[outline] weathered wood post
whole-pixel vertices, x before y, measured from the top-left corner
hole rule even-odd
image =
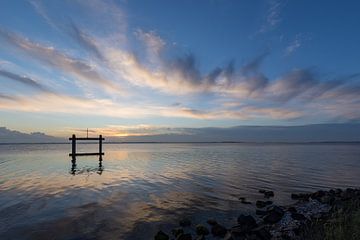
[[[72,140],[71,138],[72,142],[72,159],[75,160],[76,158],[76,137],[74,133],[72,136]]]
[[[99,160],[102,161],[102,135],[99,135]]]

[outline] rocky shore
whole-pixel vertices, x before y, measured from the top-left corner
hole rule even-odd
[[[264,194],[264,200],[259,200],[255,202],[256,208],[255,217],[251,215],[239,215],[236,222],[233,227],[227,228],[213,219],[209,219],[206,224],[193,224],[190,219],[184,219],[179,222],[179,227],[172,230],[170,234],[160,231],[154,237],[155,240],[204,240],[210,237],[213,239],[236,240],[257,240],[269,240],[288,239],[292,240],[309,239],[325,239],[325,235],[331,239],[337,239],[328,236],[332,234],[349,234],[347,238],[338,238],[341,239],[360,239],[359,233],[352,229],[353,226],[346,226],[348,220],[356,211],[360,217],[360,189],[332,189],[328,191],[319,191],[312,193],[297,193],[291,194],[291,198],[298,202],[287,206],[277,206],[270,200],[274,195],[274,191],[259,190],[260,193]],[[238,198],[244,204],[253,204],[244,198]],[[340,231],[345,233],[337,233],[336,228],[340,225]],[[353,229],[357,229],[356,225]],[[357,225],[357,223],[350,223]]]

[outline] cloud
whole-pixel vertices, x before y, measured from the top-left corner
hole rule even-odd
[[[102,60],[104,60],[101,52],[98,47],[98,45],[96,42],[96,40],[82,30],[77,27],[75,23],[72,22],[70,26],[70,32],[72,36],[76,39],[79,44],[89,52],[99,59]]]
[[[148,56],[153,63],[158,63],[159,58],[163,51],[166,44],[166,43],[161,37],[157,35],[155,31],[146,32],[141,29],[137,29],[135,32],[135,36],[142,42],[144,43],[147,51]]]
[[[280,0],[268,0],[268,8],[266,17],[265,22],[262,26],[259,31],[259,33],[265,33],[275,29],[280,23],[282,20],[280,15],[281,13],[282,8],[284,7],[284,3]]]
[[[11,80],[18,82],[37,90],[44,92],[52,92],[52,91],[48,89],[48,88],[29,77],[19,75],[15,73],[10,72],[5,70],[0,69],[0,76],[4,77]]]
[[[44,6],[41,1],[37,0],[29,0],[28,2],[32,5],[34,9],[39,15],[40,16],[45,20],[45,22],[53,28],[59,31],[61,31],[57,23],[54,22],[47,13],[47,12]]]
[[[16,101],[16,98],[15,97],[0,93],[0,99],[7,101]]]
[[[151,116],[172,118],[213,119],[236,119],[240,120],[261,119],[291,120],[311,116],[310,111],[327,113],[329,118],[336,117],[342,112],[346,118],[354,118],[350,111],[359,106],[359,85],[352,79],[357,79],[358,75],[328,79],[312,69],[295,69],[275,77],[268,76],[262,69],[262,65],[271,53],[267,51],[255,57],[242,66],[235,65],[235,60],[213,66],[206,71],[195,53],[175,54],[169,43],[154,31],[146,31],[139,29],[133,32],[142,45],[140,46],[145,54],[134,54],[133,44],[127,44],[127,22],[125,14],[113,1],[75,1],[73,6],[80,6],[87,11],[79,11],[79,16],[72,16],[66,28],[40,3],[32,3],[37,11],[50,25],[75,40],[81,49],[60,49],[47,44],[28,39],[17,33],[0,29],[0,38],[5,39],[22,54],[16,56],[21,59],[23,54],[57,71],[61,71],[67,79],[75,79],[75,83],[85,87],[92,87],[97,93],[99,89],[106,91],[101,96],[91,95],[91,99],[73,97],[66,94],[46,94],[34,79],[11,72],[1,73],[14,81],[40,90],[40,94],[34,96],[18,95],[12,98],[1,97],[0,104],[1,109],[25,111],[109,116],[119,118],[145,118]],[[282,1],[270,1],[263,32],[275,29],[281,21],[280,13],[284,5]],[[303,43],[303,35],[297,35],[293,43],[288,46],[287,52],[292,53]],[[130,89],[135,98],[121,98],[131,91],[125,91]],[[77,19],[84,18],[90,23],[81,25]],[[183,104],[168,105],[172,102],[180,102]],[[217,104],[220,102],[228,102],[228,104]],[[83,50],[87,53],[83,57]]]
[[[286,47],[285,51],[285,55],[288,55],[286,56],[293,54],[297,49],[301,47],[302,43],[300,39],[298,38],[296,38],[293,42],[289,44],[290,45]]]
[[[0,37],[4,38],[11,44],[18,49],[27,54],[33,58],[41,62],[51,66],[64,72],[71,75],[77,79],[87,82],[91,82],[96,84],[100,86],[104,89],[110,92],[116,91],[121,94],[122,89],[112,81],[104,77],[97,71],[96,72],[95,66],[89,64],[79,59],[70,56],[50,46],[46,46],[38,43],[33,42],[27,39],[13,33],[0,29]]]

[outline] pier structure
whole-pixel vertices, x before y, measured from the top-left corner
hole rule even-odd
[[[102,160],[102,155],[103,157],[104,153],[102,150],[102,146],[103,140],[105,140],[106,139],[101,136],[103,135],[99,135],[99,137],[90,137],[89,139],[88,134],[86,138],[82,137],[76,137],[76,135],[74,133],[71,138],[68,139],[71,140],[72,146],[72,150],[70,154],[69,152],[69,156],[72,157],[72,160],[75,161],[77,156],[99,156],[99,160]],[[77,153],[76,150],[76,142],[77,140],[84,141],[98,141],[99,145],[99,151],[97,152],[87,152]]]

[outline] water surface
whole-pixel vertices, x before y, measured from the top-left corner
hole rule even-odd
[[[100,166],[96,156],[79,157],[74,167],[68,155],[71,146],[66,144],[34,144],[32,145],[0,145],[0,239],[153,239],[154,233],[160,229],[168,231],[183,217],[190,217],[194,223],[205,223],[208,218],[215,218],[229,227],[235,223],[237,215],[244,213],[255,214],[254,205],[242,205],[237,198],[244,197],[253,202],[263,198],[258,189],[275,190],[275,203],[282,204],[291,203],[290,194],[294,192],[304,192],[332,188],[359,187],[360,179],[360,144],[107,144],[103,146],[105,155]],[[78,145],[79,151],[97,151],[97,145]]]

